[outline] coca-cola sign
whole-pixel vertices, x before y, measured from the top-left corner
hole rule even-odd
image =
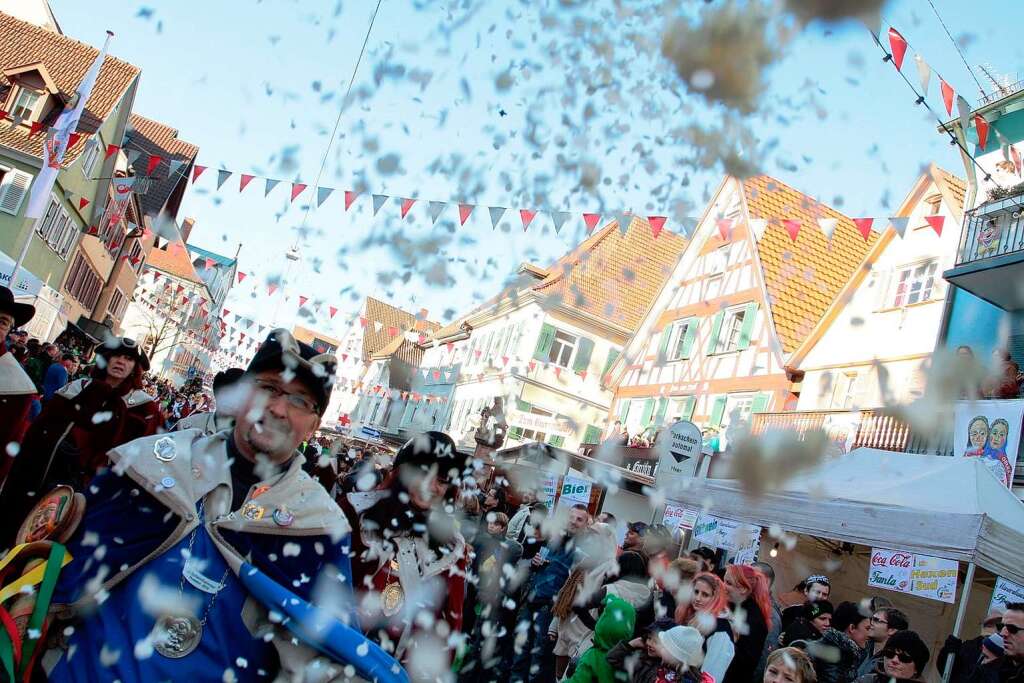
[[[951,603],[954,601],[958,574],[958,562],[949,560],[899,551],[872,549],[867,584],[871,586]]]

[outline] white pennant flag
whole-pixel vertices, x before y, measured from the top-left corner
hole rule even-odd
[[[967,100],[963,96],[957,95],[957,107],[959,115],[959,119],[961,123],[964,135],[966,135],[969,128],[969,122],[971,109]]]
[[[489,207],[489,211],[490,219],[492,223],[492,229],[496,229],[496,228],[507,209],[508,208],[502,207]]]
[[[436,224],[437,221],[447,204],[441,201],[430,201],[428,205],[429,214],[432,220],[432,224]]]
[[[766,219],[749,219],[749,225],[754,234],[756,242],[761,240],[767,228],[768,222]]]
[[[561,228],[571,215],[571,212],[557,211],[552,211],[551,215],[554,231],[558,234]]]
[[[830,242],[838,224],[838,219],[832,218],[819,218],[818,222],[822,232]]]
[[[892,226],[899,236],[903,238],[910,219],[909,217],[890,217],[889,220]]]
[[[923,59],[919,54],[915,54],[915,60],[922,90],[922,97],[927,96],[930,82],[931,72],[931,68]]]

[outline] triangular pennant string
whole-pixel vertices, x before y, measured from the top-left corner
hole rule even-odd
[[[554,211],[550,213],[554,230],[557,235],[565,223],[571,216],[571,212],[561,211]]]
[[[492,225],[492,229],[496,229],[496,228],[507,209],[506,207],[489,207],[489,212],[490,218]]]
[[[347,212],[350,208],[357,197],[358,197],[359,193],[354,191],[346,190],[344,193],[345,211]]]
[[[922,97],[927,96],[929,88],[931,75],[931,68],[918,53],[914,57],[917,68],[919,80],[922,91],[921,93]]]
[[[460,226],[464,226],[469,217],[474,209],[474,205],[469,204],[465,204],[459,203],[459,214]]]
[[[432,224],[435,224],[446,206],[446,203],[441,201],[430,201],[428,205],[428,210]]]
[[[601,215],[594,213],[583,213],[583,219],[588,233],[592,232],[600,220]]]
[[[908,217],[890,217],[889,221],[892,226],[898,235],[902,238],[904,237],[910,218]]]
[[[940,77],[940,89],[942,98],[948,115],[952,116],[953,105],[955,94],[954,90],[945,80]]]
[[[888,31],[888,36],[892,54],[893,63],[897,70],[901,70],[902,65],[908,45],[907,41],[903,37],[895,28],[890,27]]]
[[[721,238],[725,241],[729,241],[732,227],[732,220],[727,218],[717,219],[716,224]]]
[[[373,210],[373,214],[375,217],[381,208],[382,208],[389,198],[387,195],[381,195],[375,194],[372,196]]]
[[[240,192],[244,191],[247,186],[255,177],[254,175],[241,173],[243,174],[240,174],[239,191]]]
[[[519,214],[520,212],[521,221],[525,232],[536,215],[536,211],[525,209],[520,209]]]
[[[416,199],[410,198],[403,198],[401,202],[401,207],[400,212],[401,218],[405,219],[409,212],[416,202]]]
[[[193,167],[192,178],[192,182],[195,183],[199,177],[207,168],[206,166],[196,165]],[[108,147],[108,153],[111,146],[116,147],[112,145]]]
[[[292,183],[292,187],[290,195],[290,201],[294,202],[294,201],[307,187],[307,185],[303,183]]]
[[[835,231],[838,225],[838,219],[832,218],[819,218],[818,223],[822,232],[828,241],[832,240]]]
[[[785,219],[782,222],[784,228],[791,239],[795,244],[801,227],[800,221]]]
[[[974,121],[978,136],[979,151],[984,152],[987,145],[989,129],[989,124],[985,118],[979,114],[974,116]]]
[[[232,171],[222,169],[218,170],[217,189],[218,191],[232,174]]]
[[[853,221],[856,227],[866,242],[868,240],[871,232],[874,219],[872,218],[854,218]]]
[[[941,237],[943,225],[944,225],[945,217],[941,215],[931,215],[925,217],[926,222],[934,229],[937,235]]]
[[[269,195],[270,193],[281,181],[279,180],[267,178],[265,181],[265,197]]]
[[[657,239],[663,230],[667,217],[663,216],[648,216],[648,221],[651,226],[653,238]]]
[[[334,190],[334,188],[326,187],[317,187],[317,208],[321,207],[323,203],[327,200]]]

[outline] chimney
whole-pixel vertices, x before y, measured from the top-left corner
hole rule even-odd
[[[195,223],[195,219],[192,217],[187,217],[183,219],[180,230],[183,242],[188,243],[190,235]]]

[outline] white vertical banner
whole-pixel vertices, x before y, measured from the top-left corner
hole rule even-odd
[[[954,457],[978,457],[1004,486],[1011,487],[1021,439],[1021,428],[1024,421],[1024,399],[1008,400],[957,401],[955,411],[954,440]]]

